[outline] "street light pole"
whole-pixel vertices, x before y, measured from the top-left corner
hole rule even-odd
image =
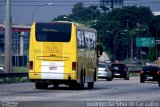
[[[159,27],[156,31],[156,42],[157,40],[158,32],[160,29]],[[156,43],[156,61],[157,59],[157,41]]]
[[[131,35],[131,63],[133,63],[133,35]]]
[[[114,62],[116,59],[116,54],[115,56],[116,51],[115,40],[115,36],[117,35],[114,35]]]
[[[116,43],[115,39],[117,34],[116,34],[113,32],[107,31],[107,33],[111,33],[114,37],[113,38],[113,43],[114,47],[113,45],[114,49],[113,48],[114,52],[113,51],[114,55],[114,61],[116,61],[116,54],[115,56],[116,50],[116,48],[115,41]]]
[[[48,6],[54,4],[52,3],[48,3],[46,4],[40,5],[40,6],[36,8],[32,14],[32,24],[33,22],[34,17],[35,13],[39,10],[38,9],[44,6]]]
[[[69,20],[73,22],[74,22],[74,20],[65,16],[63,18],[67,20]]]

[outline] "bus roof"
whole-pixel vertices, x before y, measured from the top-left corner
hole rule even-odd
[[[97,32],[96,29],[87,27],[82,24],[76,23],[77,22],[65,21],[53,21],[51,22],[35,22],[32,24],[37,23],[67,23],[74,24],[77,28],[77,29],[90,31],[95,32]]]

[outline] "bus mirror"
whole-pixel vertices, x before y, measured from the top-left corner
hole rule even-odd
[[[100,45],[100,49],[99,52],[100,50],[100,55],[102,55],[103,51],[102,45],[101,47]]]
[[[100,57],[102,55],[103,51],[103,47],[100,45],[98,45],[98,57]]]

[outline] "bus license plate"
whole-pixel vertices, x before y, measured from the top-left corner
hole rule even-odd
[[[57,67],[53,66],[48,68],[50,69],[48,70],[57,70]]]

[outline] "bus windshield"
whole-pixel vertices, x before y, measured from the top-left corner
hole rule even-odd
[[[71,38],[71,24],[67,23],[60,24],[58,23],[59,24],[55,23],[37,23],[36,26],[36,40],[42,42],[69,42]]]

